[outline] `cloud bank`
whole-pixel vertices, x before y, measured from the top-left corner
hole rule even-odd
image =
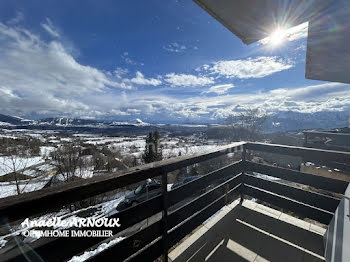
[[[263,108],[269,113],[291,110],[297,112],[311,113],[326,111],[350,111],[350,98],[349,85],[330,83],[293,88],[281,88],[259,93],[231,93],[230,90],[237,87],[235,80],[242,80],[265,77],[294,67],[294,62],[274,56],[263,56],[244,59],[215,61],[202,66],[192,73],[171,72],[152,77],[140,71],[132,72],[125,68],[117,67],[113,70],[107,71],[81,64],[65,47],[60,40],[62,35],[48,19],[41,25],[53,40],[45,41],[39,36],[24,28],[17,25],[13,25],[14,21],[6,24],[0,23],[0,109],[3,114],[18,115],[63,116],[96,118],[115,117],[134,117],[175,120],[206,120],[223,118],[234,112],[239,112],[247,108]],[[182,94],[183,89],[194,92],[190,97]],[[130,58],[126,51],[121,59]],[[177,94],[168,91],[181,90]],[[23,19],[20,14],[16,20]]]

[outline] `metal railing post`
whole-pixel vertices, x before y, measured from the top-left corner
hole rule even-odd
[[[246,149],[245,145],[242,145],[243,148],[242,153],[242,162],[243,166],[242,177],[240,191],[240,204],[239,202],[240,206],[242,204],[244,199],[244,195],[242,191],[243,191],[244,187],[244,179],[246,168]]]
[[[162,217],[163,231],[162,235],[163,249],[163,256],[162,254],[163,260],[164,262],[168,262],[168,223],[167,219],[168,215],[168,194],[167,183],[168,185],[167,173],[165,172],[166,173],[162,173],[162,200],[163,208]]]

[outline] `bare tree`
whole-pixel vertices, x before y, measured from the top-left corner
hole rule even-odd
[[[262,125],[266,122],[267,118],[267,114],[258,109],[248,109],[244,111],[239,116],[242,127],[252,131],[253,133],[257,133],[258,130],[264,126]]]
[[[85,163],[83,158],[82,149],[80,145],[72,144],[65,144],[60,147],[55,151],[51,153],[51,157],[53,161],[53,163],[57,169],[57,174],[61,174],[63,177],[65,182],[68,182],[82,176],[83,169],[86,163]]]
[[[57,150],[51,153],[52,163],[56,167],[57,171],[56,177],[60,174],[63,178],[63,182],[68,182],[80,179],[86,178],[86,171],[93,166],[92,159],[87,158],[83,153],[83,149],[79,143],[67,143],[58,148]],[[103,197],[102,195],[88,198],[68,205],[68,208],[72,211],[77,210],[81,208],[97,204]],[[53,181],[54,177],[50,180]]]
[[[226,119],[226,124],[232,127],[232,131],[233,135],[232,135],[235,139],[242,140],[257,140],[261,137],[262,131],[267,120],[267,114],[259,109],[247,109],[241,113],[237,116],[231,115]]]
[[[0,169],[6,176],[6,181],[13,181],[16,186],[16,191],[18,195],[24,192],[25,188],[29,183],[32,177],[24,175],[23,173],[28,167],[30,163],[30,158],[38,154],[38,148],[35,147],[31,139],[25,140],[27,139],[14,140],[16,139],[8,139],[2,141],[1,153],[2,155],[0,165]]]

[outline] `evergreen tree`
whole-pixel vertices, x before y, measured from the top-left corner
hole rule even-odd
[[[158,131],[154,131],[149,133],[146,139],[145,153],[143,155],[143,159],[146,163],[150,163],[155,161],[159,161],[162,160],[162,154],[160,146],[160,136]]]

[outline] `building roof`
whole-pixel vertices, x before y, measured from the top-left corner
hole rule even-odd
[[[260,40],[270,35],[277,26],[286,26],[293,27],[310,20],[310,18],[318,14],[329,5],[330,0],[319,1],[315,0],[229,0],[194,0],[196,3],[238,37],[247,45]]]
[[[350,32],[349,28],[350,20],[350,1],[328,0],[231,0],[193,0],[200,6],[239,38],[246,44],[251,44],[267,37],[278,28],[287,28],[295,26],[305,22],[309,22],[307,51],[306,60],[306,78],[334,82],[350,83],[350,74],[347,72],[350,67],[350,49],[348,43],[350,40]]]

